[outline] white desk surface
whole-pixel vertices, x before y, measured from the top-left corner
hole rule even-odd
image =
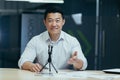
[[[32,72],[25,70],[16,69],[12,68],[0,68],[0,80],[120,80],[120,74],[108,74],[101,71],[88,70],[84,71],[77,71],[63,70],[59,70],[58,73],[54,73],[53,75],[49,75],[48,73],[44,72],[44,74],[40,74]]]

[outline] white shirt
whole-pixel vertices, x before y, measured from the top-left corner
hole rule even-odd
[[[51,40],[49,36],[48,31],[46,31],[42,33],[41,34],[34,37],[29,41],[22,55],[21,56],[21,57],[18,62],[18,65],[21,69],[21,65],[22,66],[24,62],[29,61],[34,62],[35,58],[36,60],[39,64],[44,65],[47,63],[48,59],[48,45],[51,44],[51,41],[53,46],[52,55],[51,53],[52,60],[53,65],[54,63],[55,68],[60,69],[65,69],[70,65],[67,62],[70,58],[72,54],[76,51],[78,52],[78,53],[77,57],[83,61],[83,66],[81,70],[82,70],[86,69],[87,65],[87,61],[81,49],[81,47],[77,39],[68,34],[63,31],[62,30],[59,38],[56,42],[53,42]],[[48,64],[46,67],[49,68]]]

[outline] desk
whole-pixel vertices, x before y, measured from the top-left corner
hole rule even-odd
[[[0,80],[120,80],[120,75],[118,74],[107,74],[101,71],[94,71],[90,70],[82,71],[75,71],[63,70],[57,71],[59,72],[58,74],[56,73],[58,76],[60,73],[61,77],[59,76],[60,77],[54,76],[43,76],[43,74],[41,75],[40,73],[40,75],[33,72],[27,71],[28,70],[23,70],[11,68],[0,68]],[[64,72],[66,73],[70,73],[66,76],[68,77],[63,76],[65,77],[62,76],[65,75],[67,74],[63,74]],[[79,74],[85,74],[87,75],[83,77]],[[82,77],[75,76],[76,74],[76,73],[80,75]],[[104,78],[93,77],[96,76],[100,76]],[[91,74],[92,74],[92,77],[88,75]],[[110,78],[114,76],[117,76],[113,78]],[[106,79],[106,76],[110,76],[108,77]],[[69,75],[71,75],[71,76],[67,76]],[[62,73],[63,75],[61,75]],[[75,77],[73,77],[74,75]]]

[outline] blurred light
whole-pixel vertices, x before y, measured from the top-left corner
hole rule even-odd
[[[30,1],[28,0],[5,0],[8,1]]]
[[[32,3],[64,3],[64,1],[62,0],[5,0],[8,1],[26,1]]]
[[[64,3],[64,1],[62,0],[29,0],[29,2],[35,3],[39,2],[37,3]]]
[[[76,13],[78,14],[72,14],[72,17],[74,21],[77,25],[81,25],[82,23],[82,14],[80,13]]]

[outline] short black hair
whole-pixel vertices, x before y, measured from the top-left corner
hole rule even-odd
[[[50,13],[60,13],[61,14],[63,19],[64,19],[64,15],[62,9],[60,7],[56,6],[50,6],[52,7],[48,7],[45,12],[44,14],[44,18],[45,20],[49,12]]]

